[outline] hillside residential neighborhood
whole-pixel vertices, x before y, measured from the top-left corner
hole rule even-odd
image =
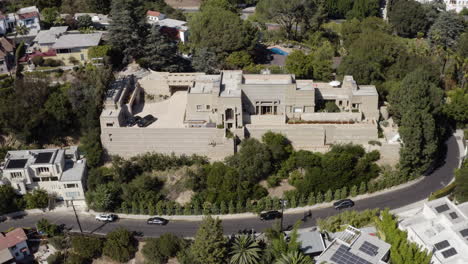
[[[0,0],[0,263],[78,264],[101,263],[213,264],[468,264],[468,129],[468,0],[29,0]]]

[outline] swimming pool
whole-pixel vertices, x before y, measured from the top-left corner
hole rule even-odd
[[[288,52],[285,51],[279,48],[275,47],[274,47],[269,50],[275,54],[286,56],[288,55]]]

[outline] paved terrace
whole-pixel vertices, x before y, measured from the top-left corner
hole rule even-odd
[[[141,111],[136,113],[138,115],[142,117],[146,115],[150,114],[157,118],[158,120],[152,124],[147,127],[152,128],[184,128],[184,117],[187,100],[187,91],[177,91],[168,99],[163,101],[157,102],[148,102],[143,103],[143,107]]]

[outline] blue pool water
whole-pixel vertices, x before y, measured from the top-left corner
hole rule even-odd
[[[275,47],[273,48],[272,48],[269,50],[275,54],[286,56],[288,55],[288,52],[285,51],[281,49]]]

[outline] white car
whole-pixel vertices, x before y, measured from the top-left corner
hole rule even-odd
[[[95,218],[97,221],[108,222],[112,222],[116,220],[117,219],[117,215],[113,214],[100,214],[95,217]]]

